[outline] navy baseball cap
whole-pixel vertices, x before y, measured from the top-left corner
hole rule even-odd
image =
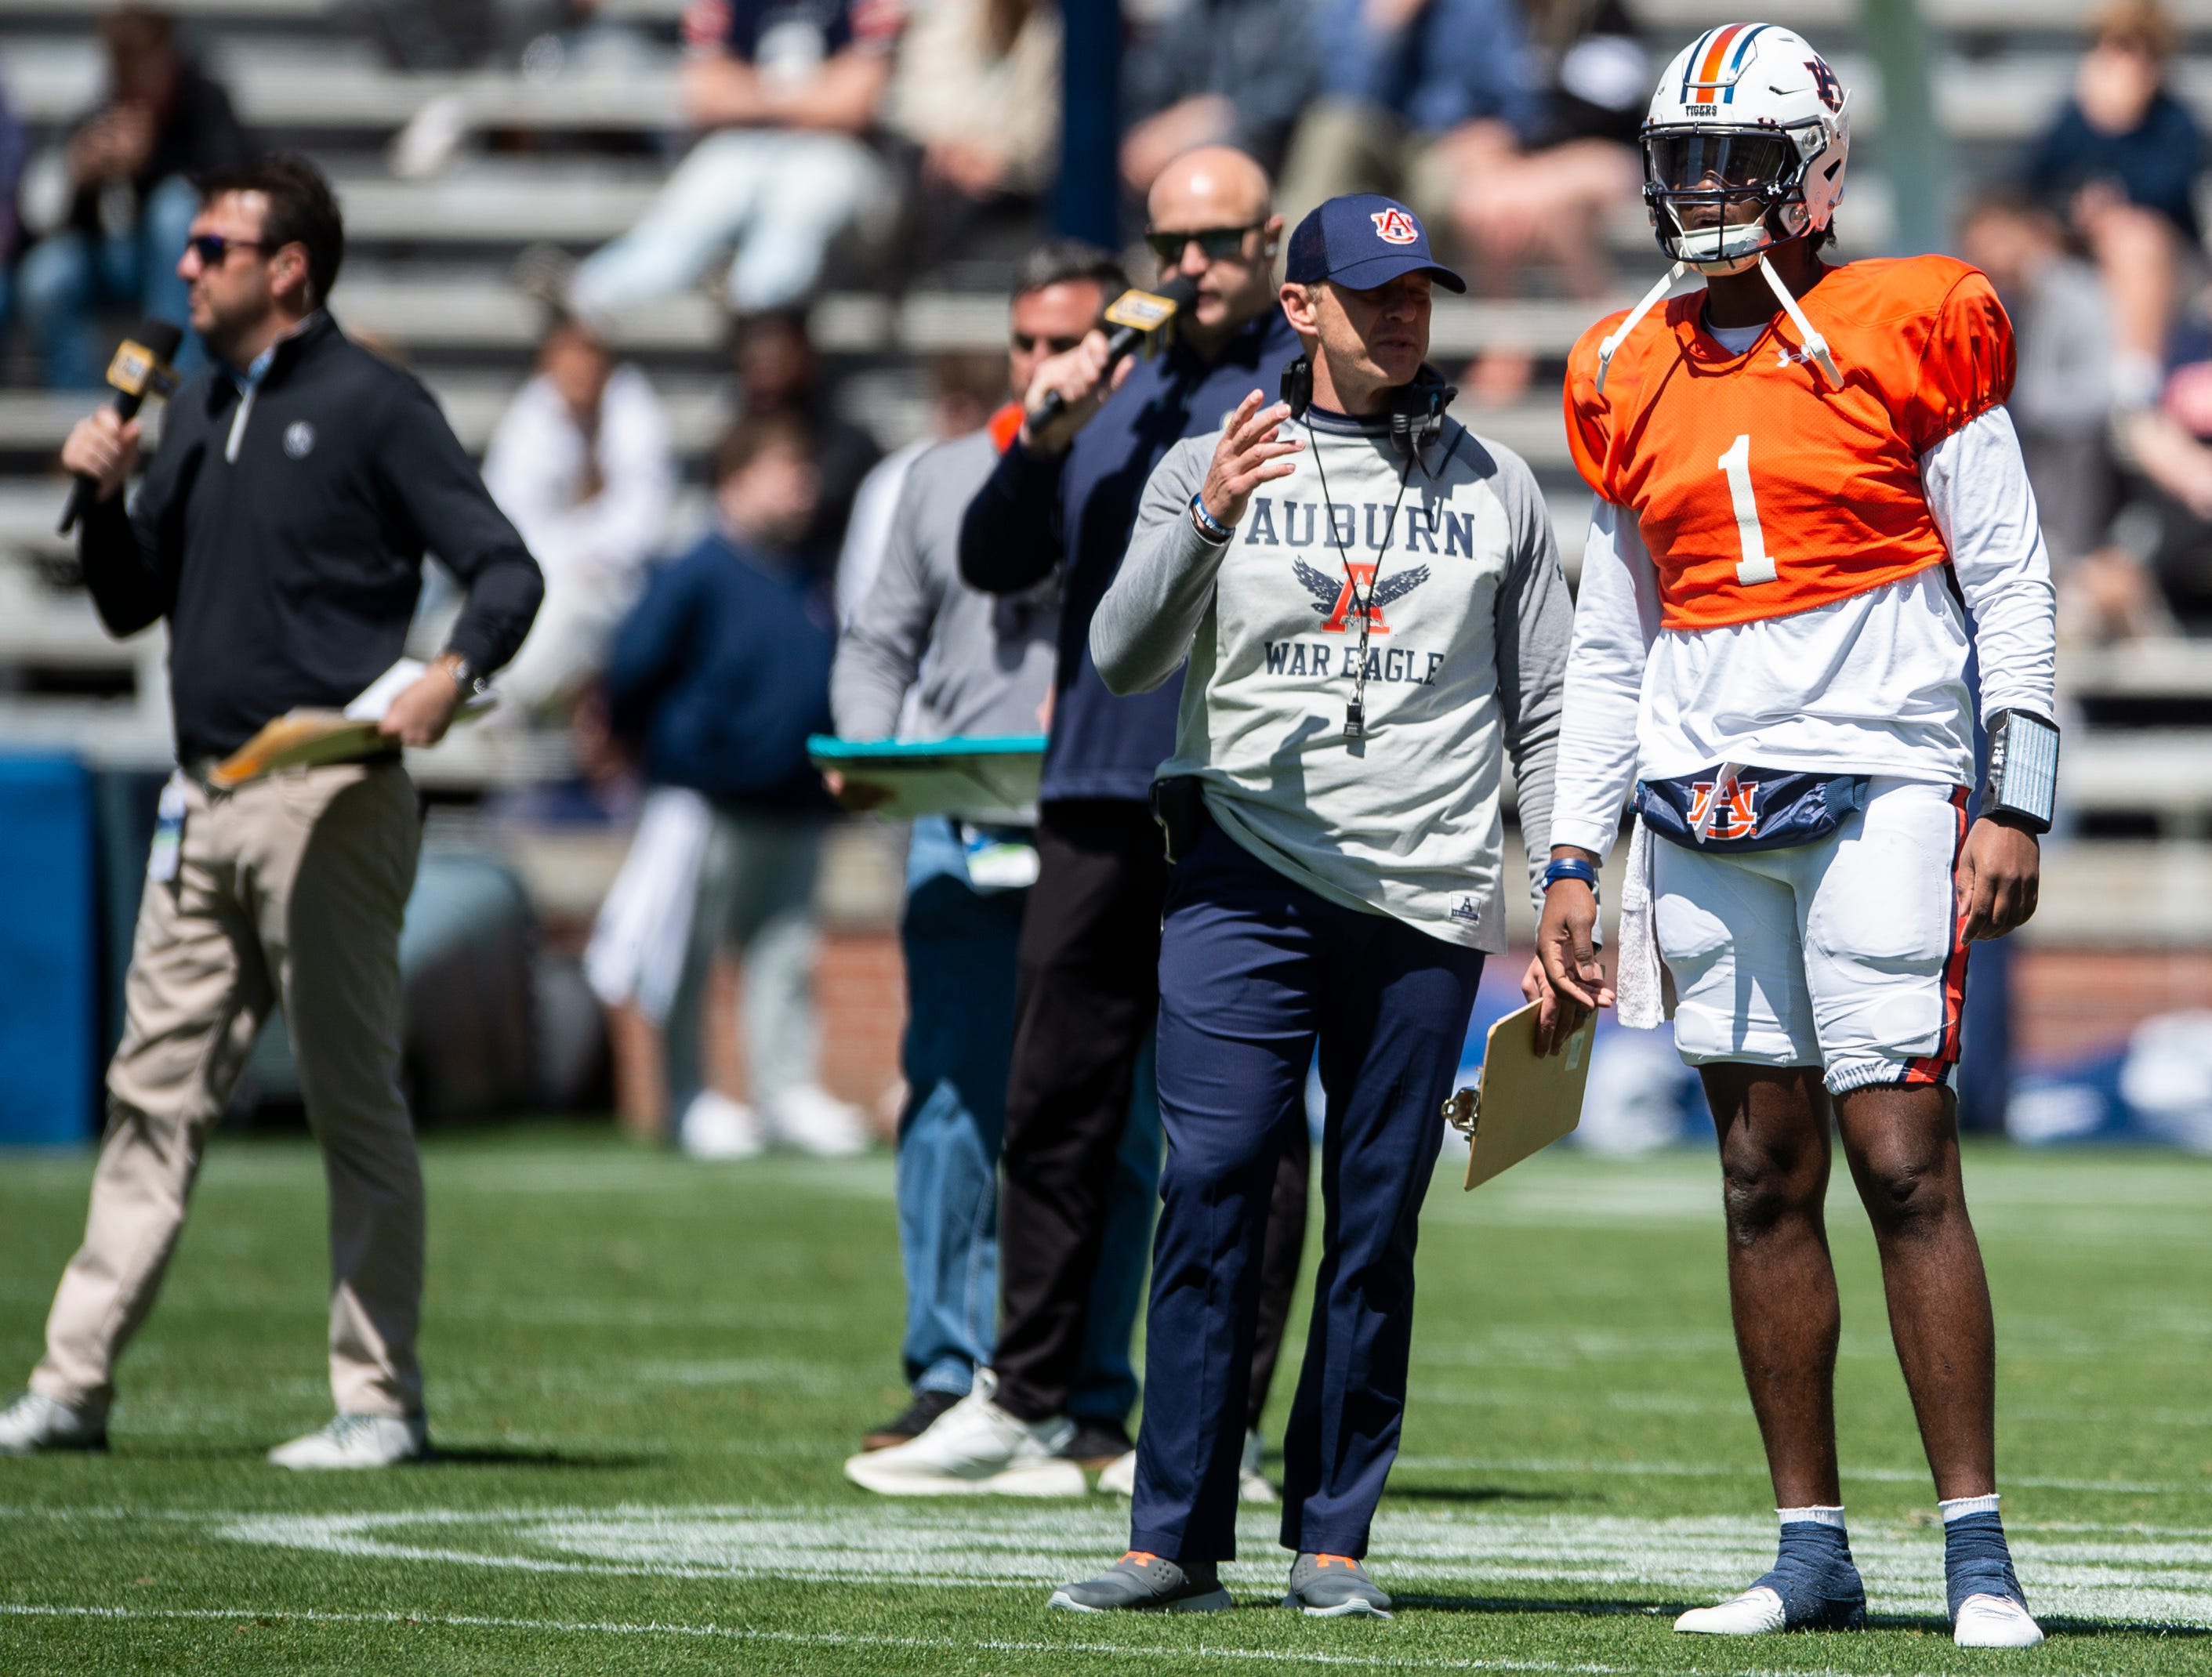
[[[1285,279],[1299,284],[1332,280],[1354,289],[1373,289],[1405,273],[1425,272],[1449,291],[1463,294],[1467,288],[1460,275],[1434,259],[1422,224],[1407,206],[1381,194],[1362,193],[1331,197],[1307,215],[1293,231],[1287,252]]]

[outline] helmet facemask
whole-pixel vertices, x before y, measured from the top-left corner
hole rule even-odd
[[[1813,230],[1804,191],[1807,167],[1829,139],[1815,124],[1786,131],[1773,127],[1721,127],[1706,124],[1662,126],[1647,124],[1644,131],[1644,196],[1662,251],[1710,276],[1734,274],[1753,265],[1764,252]]]

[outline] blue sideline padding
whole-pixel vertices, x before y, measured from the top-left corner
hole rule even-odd
[[[92,778],[83,765],[70,757],[0,754],[0,1145],[79,1145],[92,1137],[100,1070],[94,819]]]

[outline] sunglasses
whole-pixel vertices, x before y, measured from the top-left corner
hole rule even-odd
[[[1256,230],[1259,224],[1182,231],[1147,231],[1144,240],[1162,264],[1178,264],[1188,245],[1195,241],[1208,261],[1218,261],[1241,254],[1246,236]]]
[[[1079,346],[1082,341],[1081,336],[1048,337],[1015,332],[1011,335],[1012,348],[1016,354],[1029,355],[1040,347],[1054,355],[1065,354]]]
[[[264,249],[265,246],[262,240],[237,238],[218,234],[204,234],[189,238],[186,247],[199,258],[203,265],[212,268],[222,265],[229,252],[235,249]]]

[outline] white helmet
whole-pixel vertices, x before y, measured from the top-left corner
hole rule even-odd
[[[1771,24],[1734,23],[1710,29],[1670,62],[1653,97],[1641,132],[1645,167],[1644,195],[1660,246],[1669,257],[1711,275],[1735,273],[1753,265],[1765,249],[1828,228],[1842,193],[1849,142],[1848,94],[1822,56],[1794,31]]]

